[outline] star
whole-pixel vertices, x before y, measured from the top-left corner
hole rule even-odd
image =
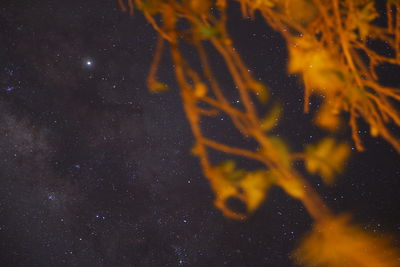
[[[84,65],[89,68],[93,66],[94,64],[93,60],[89,59],[87,59],[86,61],[85,59]]]
[[[51,200],[55,200],[56,197],[54,193],[49,193],[48,195],[48,199]]]

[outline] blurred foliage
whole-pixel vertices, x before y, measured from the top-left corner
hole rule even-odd
[[[214,179],[213,179],[211,184],[216,196],[215,204],[229,216],[238,219],[244,219],[247,214],[241,214],[240,212],[232,210],[227,206],[227,200],[231,198],[235,198],[242,201],[246,204],[247,212],[251,213],[255,211],[265,198],[268,190],[272,183],[272,177],[266,170],[246,171],[236,168],[236,164],[232,159],[219,164],[212,169]]]
[[[343,170],[343,165],[347,159],[350,153],[350,149],[348,145],[344,143],[336,143],[334,139],[330,138],[325,138],[315,145],[310,145],[306,147],[306,168],[310,174],[319,174],[323,180],[327,184],[332,184],[334,181],[335,175]]]
[[[279,120],[284,119],[282,106],[271,103],[269,89],[265,84],[254,78],[235,48],[227,30],[228,16],[227,8],[232,2],[239,3],[244,18],[254,18],[256,13],[285,38],[288,48],[288,73],[298,74],[304,85],[304,112],[315,112],[313,123],[332,134],[344,132],[348,123],[355,148],[359,151],[365,151],[358,128],[361,119],[369,126],[371,136],[383,138],[399,153],[400,140],[392,133],[398,131],[400,124],[399,104],[400,98],[400,89],[383,85],[376,69],[385,64],[400,67],[400,2],[396,0],[383,1],[384,11],[377,12],[375,1],[371,0],[118,0],[122,10],[133,13],[136,8],[141,12],[159,35],[147,82],[150,92],[165,92],[169,87],[157,79],[157,73],[166,42],[172,59],[174,72],[185,112],[191,127],[195,141],[192,154],[198,157],[203,171],[215,194],[215,205],[229,218],[242,220],[253,214],[266,198],[269,189],[273,186],[279,186],[290,196],[301,202],[315,222],[312,232],[306,237],[294,255],[297,262],[307,266],[400,266],[395,250],[391,249],[388,242],[374,237],[351,224],[346,216],[336,216],[303,176],[317,174],[325,184],[333,185],[338,174],[342,173],[350,154],[350,145],[333,137],[327,137],[314,144],[306,145],[304,151],[293,151],[285,140],[274,133]],[[222,114],[229,118],[231,123],[242,136],[257,143],[257,149],[237,146],[238,144],[221,143],[208,136],[200,123],[203,117],[215,117]],[[223,88],[214,72],[209,57],[210,46],[219,54],[234,84],[234,88]],[[209,154],[215,150],[229,157],[234,156],[256,161],[264,167],[254,170],[245,170],[238,167],[242,161],[227,160],[221,163],[211,161]],[[182,51],[182,43],[195,49],[199,64],[195,64]],[[309,110],[312,95],[319,96],[321,104],[316,112]],[[245,210],[236,210],[228,204],[231,199],[236,199],[245,205]],[[225,93],[230,90],[236,90],[240,101],[233,101]],[[372,42],[382,42],[386,47],[386,51],[376,50]],[[260,112],[260,104],[270,106],[267,112]],[[305,169],[301,168],[297,161],[303,161]]]
[[[332,267],[355,266],[394,267],[399,266],[399,260],[396,256],[397,251],[392,248],[388,238],[382,238],[374,234],[366,232],[350,222],[350,217],[345,215],[341,215],[336,217],[330,218],[316,223],[313,227],[312,231],[305,237],[300,246],[293,255],[297,262],[305,266],[321,266]]]

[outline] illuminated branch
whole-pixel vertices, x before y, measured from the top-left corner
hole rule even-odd
[[[349,266],[376,266],[368,263],[385,261],[384,267],[396,267],[395,257],[386,256],[387,247],[383,243],[376,247],[375,254],[365,252],[373,243],[373,239],[362,234],[346,220],[331,211],[319,194],[303,177],[293,161],[303,160],[307,174],[318,174],[326,184],[334,183],[334,175],[341,172],[350,152],[349,144],[325,137],[319,143],[306,146],[305,152],[292,152],[283,139],[271,133],[280,117],[280,107],[273,107],[265,114],[259,114],[254,100],[267,104],[267,87],[254,79],[249,69],[236,51],[227,31],[227,2],[236,1],[240,3],[243,16],[248,17],[259,11],[270,26],[281,33],[287,42],[289,50],[289,72],[302,74],[305,90],[304,112],[308,112],[311,94],[323,95],[323,103],[317,114],[316,124],[332,131],[341,129],[340,113],[349,112],[349,124],[353,141],[358,151],[365,150],[359,135],[357,119],[363,119],[370,127],[371,136],[381,136],[400,153],[400,142],[389,130],[390,122],[400,128],[400,115],[396,106],[400,100],[400,89],[382,86],[375,69],[382,63],[400,65],[400,3],[393,1],[387,3],[387,27],[381,28],[371,24],[378,14],[369,0],[267,0],[263,1],[245,0],[193,0],[189,1],[159,0],[128,0],[128,8],[122,0],[117,0],[122,10],[133,12],[134,3],[159,35],[147,82],[149,89],[153,92],[160,92],[169,88],[156,80],[156,76],[162,56],[164,41],[168,42],[174,71],[185,113],[190,125],[194,138],[193,154],[198,157],[201,167],[215,194],[215,206],[228,218],[243,220],[252,214],[266,197],[270,186],[279,186],[290,196],[300,201],[316,224],[309,241],[305,241],[296,256],[300,263],[333,266],[342,266],[343,258]],[[208,137],[201,125],[201,117],[217,115],[224,112],[244,138],[249,138],[257,143],[257,149],[243,148],[218,142]],[[204,43],[210,43],[222,58],[239,94],[240,108],[233,105],[217,80],[208,58]],[[392,57],[380,55],[366,44],[369,38],[382,40],[392,47],[396,54]],[[237,156],[261,163],[264,168],[253,170],[239,169],[229,155]],[[180,44],[185,43],[194,47],[200,62],[200,68],[193,67],[181,51]],[[351,244],[351,249],[333,253],[329,250],[322,257],[318,252],[320,242],[323,248]],[[226,162],[211,162],[208,153],[209,149],[219,151],[227,157]],[[236,211],[227,204],[232,197],[246,204],[246,209],[243,213]],[[336,227],[334,236],[323,227]],[[178,29],[179,21],[184,21],[185,29]],[[347,237],[354,233],[358,234],[353,241]],[[359,265],[361,261],[368,264]]]

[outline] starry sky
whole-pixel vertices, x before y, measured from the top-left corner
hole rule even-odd
[[[146,90],[145,81],[157,37],[151,27],[138,12],[132,17],[122,13],[114,0],[60,1],[1,0],[0,8],[0,265],[5,267],[20,266],[294,266],[289,256],[303,234],[310,230],[311,220],[301,205],[277,188],[272,188],[267,200],[254,215],[244,222],[227,220],[213,205],[213,194],[198,165],[197,159],[190,155],[193,139],[180,102],[168,54],[163,59],[158,77],[173,89],[163,94],[151,94]],[[393,236],[395,245],[400,246],[400,200],[398,192],[400,185],[400,157],[382,140],[369,138],[366,127],[362,124],[361,132],[369,151],[365,153],[354,153],[344,173],[333,187],[327,189],[317,177],[308,178],[335,211],[352,213],[356,222],[369,231]],[[232,37],[238,50],[254,75],[270,86],[274,100],[282,102],[285,113],[276,133],[287,140],[294,150],[301,150],[304,144],[316,141],[325,135],[309,123],[311,116],[302,114],[302,90],[298,77],[286,74],[287,52],[283,39],[259,18],[252,21],[241,19],[238,7],[234,6],[230,12]],[[203,125],[210,136],[240,145],[241,139],[230,133],[228,120],[221,115],[216,122]],[[229,88],[231,82],[222,62],[214,62],[216,73]],[[387,83],[400,83],[390,69],[381,69]]]

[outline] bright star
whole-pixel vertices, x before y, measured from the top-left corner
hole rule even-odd
[[[83,61],[83,66],[87,68],[91,68],[94,67],[95,63],[94,65],[94,62],[92,58],[85,58]]]

